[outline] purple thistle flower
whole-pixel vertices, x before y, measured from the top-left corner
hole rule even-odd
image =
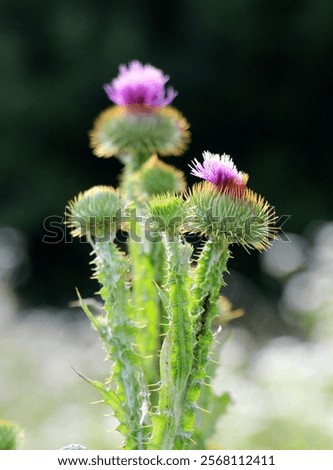
[[[131,61],[128,66],[124,65],[120,65],[119,70],[119,75],[110,83],[105,85],[104,88],[110,100],[116,104],[121,106],[132,105],[143,105],[155,107],[161,107],[169,105],[176,96],[177,92],[173,88],[169,87],[165,91],[165,85],[170,76],[164,75],[162,71],[148,64],[144,65],[138,61]]]
[[[240,196],[246,187],[246,184],[248,179],[248,175],[238,171],[230,156],[225,154],[221,155],[217,154],[213,154],[208,151],[203,152],[204,161],[201,164],[196,158],[190,166],[192,174],[208,181],[218,188],[220,190],[224,192],[233,193]]]

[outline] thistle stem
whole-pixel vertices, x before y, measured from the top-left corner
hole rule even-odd
[[[192,362],[192,327],[188,309],[188,277],[190,262],[191,250],[188,245],[184,245],[179,236],[163,234],[163,242],[166,252],[167,270],[166,287],[164,294],[165,307],[169,317],[169,328],[162,347],[160,358],[161,384],[159,396],[158,411],[152,418],[153,426],[153,434],[149,449],[181,449],[185,447],[186,436],[182,428],[182,412],[185,401],[187,384]]]
[[[132,296],[136,322],[139,326],[135,334],[139,352],[143,358],[142,362],[147,384],[156,384],[159,380],[159,373],[158,356],[159,344],[160,322],[159,299],[156,285],[154,279],[156,272],[152,257],[154,246],[148,241],[144,239],[145,236],[139,223],[134,222],[136,225],[136,232],[140,234],[140,240],[129,239],[129,251],[132,262]]]
[[[213,340],[213,335],[211,331],[211,323],[217,313],[217,302],[219,298],[221,285],[223,285],[223,275],[226,270],[228,261],[230,254],[227,241],[220,241],[208,240],[200,256],[196,267],[194,271],[194,281],[191,293],[191,297],[192,301],[190,307],[191,314],[194,324],[193,337],[194,341],[192,369],[188,379],[187,386],[186,404],[188,409],[184,408],[183,419],[186,420],[186,430],[189,434],[193,431],[195,420],[195,407],[201,391],[201,389],[206,377],[206,368],[208,360],[209,349]]]
[[[154,236],[152,241],[146,236],[142,211],[145,201],[131,183],[130,178],[148,158],[147,155],[134,154],[123,156],[123,162],[125,166],[121,189],[128,201],[132,206],[128,244],[128,248],[131,261],[132,291],[132,304],[138,326],[135,333],[135,342],[138,346],[138,350],[142,358],[142,364],[144,371],[146,383],[150,385],[159,383],[159,370],[158,354],[160,347],[160,331],[163,320],[163,309],[158,294],[157,286],[161,285],[163,276],[162,269],[164,258],[162,243]],[[152,403],[157,404],[156,392],[151,392],[150,398]]]
[[[135,329],[129,306],[129,284],[127,280],[129,267],[127,259],[119,250],[113,242],[97,242],[93,243],[95,258],[95,276],[102,286],[99,293],[104,301],[106,315],[99,331],[109,358],[113,362],[110,381],[115,390],[122,407],[117,416],[117,409],[113,410],[120,421],[119,431],[128,437],[124,448],[131,449],[143,449],[147,438],[145,426],[147,424],[148,394],[141,365],[141,358],[134,349],[133,342]]]

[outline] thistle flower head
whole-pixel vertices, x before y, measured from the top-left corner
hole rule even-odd
[[[90,133],[90,139],[94,154],[98,157],[108,158],[117,155],[145,155],[149,156],[154,153],[164,156],[170,155],[179,156],[184,152],[190,139],[189,126],[187,121],[181,113],[172,107],[159,108],[154,113],[129,113],[126,108],[119,106],[109,107],[99,115],[95,122],[93,130]]]
[[[186,200],[187,212],[186,210],[187,217],[184,222],[184,227],[185,231],[204,234],[212,239],[226,239],[230,244],[234,243],[242,245],[246,249],[256,249],[261,251],[267,248],[270,244],[271,240],[275,238],[277,229],[274,225],[276,218],[274,208],[269,205],[263,198],[251,190],[247,188],[243,191],[242,197],[236,197],[227,193],[219,191],[211,184],[206,182],[195,185],[189,193]]]
[[[110,83],[105,85],[104,88],[110,100],[116,104],[121,106],[136,105],[144,105],[154,107],[161,107],[169,105],[178,93],[171,87],[165,89],[165,83],[169,80],[169,76],[163,74],[161,70],[149,64],[144,65],[136,60],[131,62],[127,66],[123,64],[119,66],[119,75]]]
[[[246,187],[246,184],[248,179],[248,175],[242,172],[238,172],[234,163],[230,156],[225,154],[221,155],[217,154],[213,154],[206,150],[203,154],[204,161],[201,163],[196,158],[190,166],[192,174],[212,183],[217,188],[221,191],[230,194],[241,196]]]
[[[117,230],[121,227],[122,203],[118,191],[110,186],[96,186],[78,195],[78,196],[68,203],[66,215],[67,219],[66,223],[70,227],[72,236],[88,236],[101,238],[105,236],[108,240],[110,236],[114,238]]]

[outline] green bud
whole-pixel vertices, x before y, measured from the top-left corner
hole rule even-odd
[[[72,236],[84,236],[102,238],[114,238],[117,230],[121,228],[122,206],[122,202],[119,194],[117,190],[110,186],[96,186],[78,195],[69,203],[66,211],[67,223],[71,230]]]
[[[145,193],[148,197],[151,196],[164,193],[182,193],[186,188],[186,184],[183,172],[174,167],[163,162],[154,154],[141,168],[140,170],[130,177],[130,181],[128,181],[132,188],[136,188],[137,193],[142,197],[142,193]]]
[[[164,194],[151,197],[147,205],[147,214],[150,219],[151,227],[155,230],[160,231],[171,232],[180,228],[184,218],[184,210],[185,208],[183,199],[178,196],[170,194]]]

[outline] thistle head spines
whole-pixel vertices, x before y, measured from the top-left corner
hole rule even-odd
[[[177,156],[183,154],[190,140],[189,125],[186,119],[179,111],[172,107],[158,108],[153,111],[141,106],[133,106],[129,107],[113,106],[107,109],[100,114],[95,121],[93,129],[89,132],[90,138],[90,145],[95,156],[104,158],[108,158],[116,155],[120,156],[124,154],[137,155],[149,155],[156,153],[162,156],[166,156],[170,155]]]
[[[118,191],[111,186],[95,186],[84,192],[79,193],[73,200],[69,202],[66,212],[66,223],[70,228],[72,236],[85,236],[95,238],[114,238],[117,230],[121,227],[122,217],[124,208]]]
[[[134,178],[141,189],[144,192],[149,196],[166,193],[182,193],[186,188],[186,183],[184,175],[182,171],[171,165],[165,163],[158,158],[155,153],[141,168],[134,176]]]
[[[208,182],[204,182],[195,185],[186,195],[187,216],[184,222],[184,229],[191,233],[200,233],[216,240],[224,238],[231,244],[234,243],[240,244],[246,249],[256,249],[261,251],[267,248],[275,237],[277,229],[274,225],[276,218],[274,208],[267,203],[264,198],[248,188],[229,194],[222,191],[216,190],[215,186]]]
[[[175,194],[165,193],[166,194],[157,195],[150,198],[146,207],[146,212],[150,222],[151,227],[155,230],[161,232],[171,232],[178,231],[183,222],[185,213],[184,211],[185,207],[183,198]]]
[[[108,134],[109,128],[111,123],[115,120],[124,118],[126,114],[126,109],[118,106],[111,106],[105,110],[100,113],[95,120],[93,128],[89,133],[90,141],[90,146],[95,156],[101,158],[109,158],[115,156],[119,150],[118,146],[116,141],[111,138]]]

